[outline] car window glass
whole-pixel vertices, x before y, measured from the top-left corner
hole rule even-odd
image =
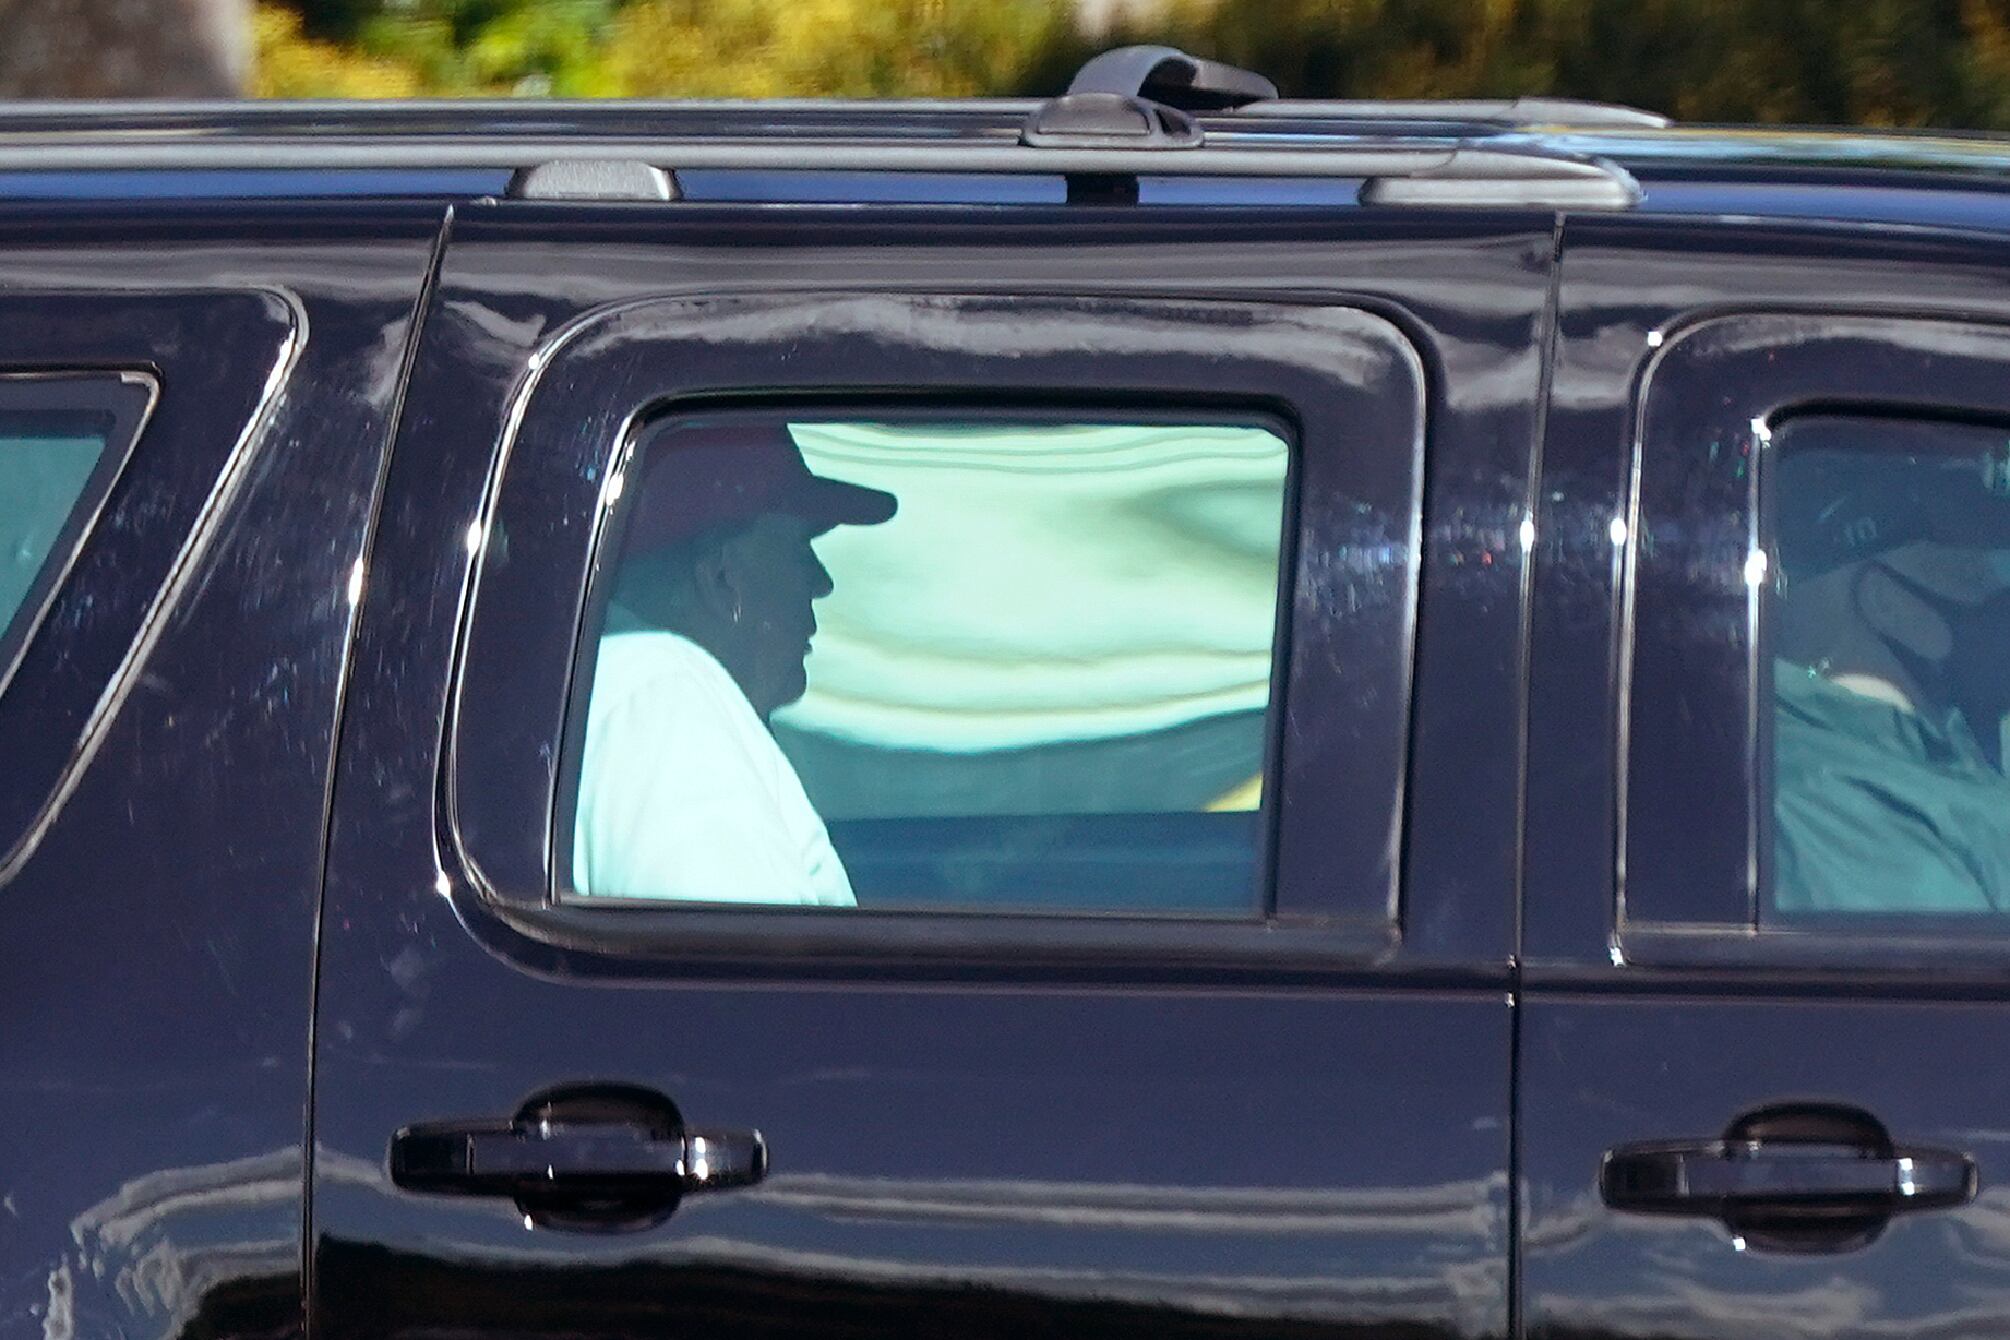
[[[2005,772],[2005,743],[2010,734],[2010,430],[1972,423],[1811,415],[1787,421],[1775,435],[1763,472],[1761,498],[1765,570],[1747,574],[1763,587],[1760,667],[1771,688],[1761,723],[1760,774],[1771,835],[1760,844],[1763,919],[1869,914],[1947,917],[2010,912],[2010,779]]]
[[[805,905],[1260,915],[1264,804],[1288,448],[1278,424],[1197,417],[1151,422],[942,414],[785,419],[744,413],[670,420],[641,433],[611,491],[620,495],[601,545],[574,698],[569,816],[560,823],[572,893],[586,898]]]
[[[0,403],[0,649],[17,644],[36,603],[30,597],[38,593],[53,563],[65,557],[59,542],[70,527],[104,455],[113,428],[107,415],[53,410],[11,411]]]

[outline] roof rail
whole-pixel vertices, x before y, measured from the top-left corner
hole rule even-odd
[[[1364,180],[1363,203],[1626,209],[1640,200],[1640,188],[1628,172],[1609,161],[1529,143],[1491,145],[1486,139],[1360,138],[1283,145],[1194,142],[1184,146],[1092,147],[1035,146],[998,136],[927,139],[872,139],[857,135],[777,134],[767,137],[572,136],[536,134],[264,135],[148,137],[0,133],[0,171],[211,171],[504,169],[516,172],[564,162],[567,190],[580,190],[591,162],[645,165],[671,173],[681,169],[801,170],[955,174],[988,173],[1077,177],[1292,177]]]
[[[1293,100],[1251,104],[1236,108],[1237,116],[1371,121],[1453,121],[1483,123],[1509,129],[1552,127],[1611,129],[1656,129],[1674,124],[1670,117],[1648,110],[1624,105],[1563,98],[1527,96],[1512,99],[1378,100]]]
[[[824,125],[886,126],[894,122],[939,129],[1021,119],[1043,99],[1023,98],[677,100],[621,99],[196,100],[0,100],[0,133],[234,134],[247,132],[307,134],[504,131],[536,125],[600,132],[628,126],[666,134],[673,128],[702,132],[714,126],[748,127],[813,119]],[[1566,99],[1527,97],[1505,100],[1260,100],[1222,109],[1190,109],[1223,130],[1283,119],[1339,123],[1409,122],[1499,128],[1653,129],[1672,124],[1668,118],[1644,109]],[[1181,98],[1154,86],[1146,98],[1185,110]]]
[[[1491,145],[1485,140],[1413,138],[1361,139],[1282,145],[1192,144],[1182,147],[1040,147],[1001,137],[894,140],[796,133],[759,138],[505,135],[259,135],[159,138],[0,134],[0,171],[200,171],[526,169],[567,162],[566,178],[582,181],[589,162],[643,164],[672,173],[681,169],[801,170],[960,174],[981,173],[1099,177],[1288,177],[1364,179],[1363,202],[1575,208],[1627,208],[1641,195],[1632,175],[1609,161],[1526,143]],[[1389,183],[1415,180],[1401,191]]]

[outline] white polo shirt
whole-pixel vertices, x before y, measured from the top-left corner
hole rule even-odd
[[[574,835],[573,886],[579,894],[730,903],[855,906],[855,898],[846,873],[792,766],[729,673],[709,652],[680,634],[653,629],[612,631],[601,638],[588,708]]]

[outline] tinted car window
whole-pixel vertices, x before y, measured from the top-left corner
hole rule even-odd
[[[592,899],[1258,914],[1264,783],[1289,448],[1277,425],[1202,418],[1147,423],[947,413],[836,419],[741,414],[671,420],[645,431],[626,460],[584,637],[573,725],[572,890]]]
[[[2010,720],[2010,429],[1968,423],[1813,415],[1789,420],[1774,434],[1761,485],[1763,539],[1762,672],[1770,681],[1760,755],[1772,840],[1760,845],[1765,908],[1775,918],[1836,913],[1956,915],[2010,911],[2010,779],[2004,775],[2004,739]]]
[[[0,378],[0,673],[4,673],[68,561],[97,503],[101,502],[152,387],[132,378],[97,376]]]

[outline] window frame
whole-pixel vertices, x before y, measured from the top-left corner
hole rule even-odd
[[[1764,553],[1760,489],[1776,429],[1795,418],[1826,416],[1979,422],[2010,421],[2010,325],[1948,317],[1787,310],[1710,316],[1668,333],[1644,371],[1636,395],[1620,620],[1616,760],[1619,792],[1613,946],[1619,961],[1668,966],[1847,967],[1911,972],[1961,963],[2010,964],[2010,917],[1946,919],[1945,914],[1795,913],[1786,921],[1761,915],[1771,863],[1770,722],[1764,708],[1772,682],[1764,620],[1767,584],[1742,575],[1752,553]],[[1716,478],[1691,443],[1749,452],[1756,465],[1742,480]],[[1681,818],[1658,826],[1639,817],[1657,812]]]
[[[1008,397],[992,397],[988,405],[974,399],[906,396],[892,399],[806,399],[781,406],[753,403],[735,411],[758,423],[850,423],[1021,427],[1101,425],[1115,427],[1219,426],[1257,429],[1273,436],[1285,450],[1285,468],[1279,491],[1278,565],[1272,582],[1268,693],[1262,726],[1262,792],[1257,821],[1258,843],[1250,873],[1254,896],[1244,912],[1010,906],[890,904],[864,909],[1007,917],[1075,916],[1096,918],[1191,919],[1215,923],[1261,923],[1273,912],[1273,871],[1277,831],[1281,725],[1287,689],[1289,620],[1286,616],[1295,561],[1300,448],[1295,425],[1272,410],[1218,407],[1191,411],[1043,403],[1011,408]],[[549,899],[555,907],[722,907],[730,904],[579,893],[570,887],[580,757],[597,648],[595,615],[604,615],[604,601],[595,598],[618,557],[630,508],[604,494],[575,648],[549,841],[553,853]],[[633,420],[606,477],[628,474],[638,450],[679,416],[674,407],[646,407]],[[707,418],[718,412],[718,406],[706,406]]]
[[[1040,961],[1278,963],[1385,957],[1399,940],[1400,853],[1422,536],[1426,369],[1410,338],[1385,317],[1348,305],[1096,297],[821,293],[721,299],[652,298],[590,315],[560,334],[533,363],[507,414],[481,522],[470,532],[471,585],[449,707],[441,780],[444,832],[486,909],[532,940],[638,958]],[[1286,745],[1266,762],[1279,775],[1268,916],[1261,920],[1095,914],[729,906],[556,899],[554,877],[562,743],[612,466],[645,420],[698,408],[975,403],[1023,411],[1044,406],[1070,414],[1277,417],[1293,427],[1296,492],[1285,540],[1291,601],[1273,663],[1288,681],[1267,726]],[[1324,656],[1343,604],[1367,656]],[[1400,444],[1362,452],[1359,442]]]
[[[4,695],[27,647],[41,626],[56,595],[95,526],[116,481],[123,473],[160,396],[160,380],[149,372],[133,370],[0,372],[0,415],[17,413],[96,416],[104,419],[104,446],[17,610],[0,624],[0,695]]]
[[[0,787],[0,887],[32,856],[90,761],[211,539],[229,518],[228,506],[265,436],[261,431],[303,344],[305,317],[296,296],[277,290],[243,287],[119,290],[16,290],[0,293],[0,374],[151,378],[159,393],[118,454],[122,465],[103,479],[104,491],[17,652],[0,693],[0,757],[8,761],[8,784]]]

